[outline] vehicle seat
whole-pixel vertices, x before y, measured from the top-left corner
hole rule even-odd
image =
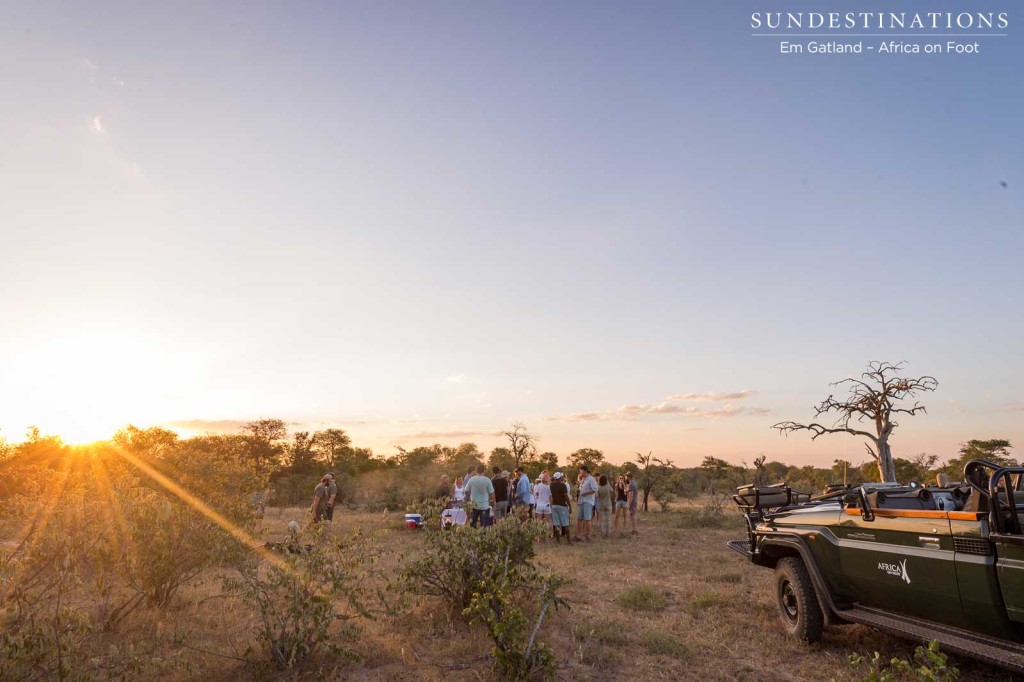
[[[871,508],[897,510],[936,510],[937,506],[931,493],[925,488],[910,489],[880,490],[867,494]]]
[[[968,497],[963,506],[963,511],[968,512],[974,512],[987,513],[989,510],[989,502],[987,497],[978,490],[972,488]]]

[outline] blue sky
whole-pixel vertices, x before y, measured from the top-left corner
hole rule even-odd
[[[0,30],[0,145],[0,310],[7,330],[0,338],[0,434],[17,441],[28,423],[75,438],[98,437],[124,423],[181,425],[280,416],[297,426],[341,425],[379,452],[436,440],[498,445],[493,433],[520,419],[556,453],[597,446],[617,460],[648,449],[688,464],[707,454],[748,461],[759,452],[792,462],[823,463],[862,452],[857,442],[781,438],[767,427],[782,419],[807,419],[832,382],[876,359],[909,360],[908,371],[939,378],[928,416],[908,421],[894,439],[895,454],[951,454],[967,438],[1021,438],[1021,228],[1024,223],[1021,46],[1013,12],[1007,38],[984,38],[980,55],[779,55],[772,39],[750,37],[751,11],[821,9],[820,3],[483,3],[33,3],[7,9]],[[669,396],[741,393],[742,399],[668,401],[689,410],[627,417],[623,405],[661,405]],[[999,10],[981,3],[945,2],[928,9]],[[888,2],[873,10],[914,10],[914,3]],[[829,8],[862,11],[863,3],[835,2]]]

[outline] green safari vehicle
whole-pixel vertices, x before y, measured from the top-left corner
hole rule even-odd
[[[865,484],[858,487],[833,487],[817,497],[799,493],[784,485],[739,487],[733,498],[745,515],[749,538],[727,543],[755,564],[776,570],[775,593],[781,623],[789,634],[809,643],[820,639],[824,626],[859,622],[902,637],[923,641],[937,640],[944,650],[970,656],[1024,675],[1024,534],[1020,520],[1024,512],[1024,467],[1005,467],[977,458],[965,465],[964,482],[929,485]]]

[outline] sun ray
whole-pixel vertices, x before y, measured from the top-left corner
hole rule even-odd
[[[166,490],[211,521],[248,548],[252,550],[279,569],[294,573],[293,568],[280,557],[269,551],[255,538],[170,478],[148,463],[115,444],[113,451],[154,480]]]
[[[114,517],[114,525],[119,545],[124,546],[131,543],[131,536],[128,530],[120,500],[113,488],[102,454],[92,457],[91,466],[98,490],[105,497]]]
[[[33,550],[41,539],[57,506],[57,501],[42,496],[36,502],[35,512],[23,527],[17,544],[10,556],[17,556],[23,549],[26,555]],[[72,464],[73,454],[65,450],[60,460],[60,467],[53,473],[59,480],[57,486],[61,490],[66,484]],[[12,584],[17,585],[22,577],[21,573],[27,569],[27,562],[20,562],[12,577]]]

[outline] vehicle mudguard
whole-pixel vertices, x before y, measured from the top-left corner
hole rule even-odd
[[[774,565],[773,561],[759,561],[758,556],[767,558],[765,549],[778,548],[784,550],[779,556],[787,556],[795,554],[801,558],[811,578],[814,589],[827,626],[843,622],[838,613],[836,602],[826,581],[821,573],[805,540],[800,535],[778,532],[759,532],[756,556],[751,560],[762,565]]]

